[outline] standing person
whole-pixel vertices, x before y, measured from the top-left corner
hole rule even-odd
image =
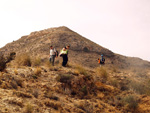
[[[100,59],[99,57],[98,60],[99,65],[100,63],[100,68],[102,64],[103,66],[105,63],[105,59],[102,54]]]
[[[59,53],[60,57],[64,58],[63,59],[62,66],[64,66],[65,67],[67,63],[68,59],[67,55],[68,53],[66,52],[68,52],[66,47],[65,47],[60,51],[60,55]]]
[[[57,57],[57,53],[55,48],[52,47],[54,46],[50,46],[50,60],[49,58],[50,64],[51,62],[54,67],[55,56],[56,57]]]
[[[105,59],[102,53],[100,60],[100,64],[105,64]]]
[[[70,45],[66,46],[67,55],[66,60],[66,65],[68,61],[68,54],[70,46],[68,46]]]

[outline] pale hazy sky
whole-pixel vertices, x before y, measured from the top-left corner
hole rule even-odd
[[[0,0],[0,47],[4,46],[7,43],[11,42],[20,38],[21,36],[30,34],[31,32],[53,27],[66,26],[82,35],[83,36],[99,44],[100,45],[113,51],[113,52],[128,56],[135,57],[139,57],[146,60],[150,60],[150,44],[149,46],[150,40],[150,0]]]

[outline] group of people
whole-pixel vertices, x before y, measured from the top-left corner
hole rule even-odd
[[[68,51],[70,47],[69,45],[65,47],[61,50],[59,54],[58,55],[58,51],[52,46],[50,46],[50,64],[51,62],[54,67],[55,57],[57,58],[59,56],[63,58],[62,66],[64,66],[65,67],[68,61]]]
[[[52,47],[54,46],[50,46],[50,64],[51,62],[54,67],[55,57],[57,58],[59,56],[63,58],[62,66],[65,67],[68,61],[68,51],[70,47],[71,46],[67,46],[62,49],[58,55],[58,51],[54,48]],[[105,59],[103,55],[101,55],[101,58],[98,58],[98,62],[100,65],[100,66],[105,64]]]

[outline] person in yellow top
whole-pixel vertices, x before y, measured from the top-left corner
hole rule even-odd
[[[59,55],[61,55],[59,56],[63,58],[62,66],[64,66],[65,67],[68,61],[68,51],[70,47],[71,46],[67,46],[65,47],[61,50]]]

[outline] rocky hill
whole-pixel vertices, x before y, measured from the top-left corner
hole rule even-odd
[[[116,54],[109,50],[99,45],[94,43],[71,30],[65,27],[60,27],[58,28],[52,28],[44,30],[38,32],[34,32],[27,36],[24,36],[18,40],[8,44],[4,47],[0,49],[1,53],[4,53],[4,57],[2,54],[0,57],[0,70],[1,68],[0,77],[0,113],[149,113],[150,111],[150,63],[141,59],[128,57]],[[61,59],[60,57],[56,59],[55,66],[51,66],[48,60],[49,56],[49,49],[50,45],[54,45],[57,50],[61,50],[66,44],[71,46],[69,53],[69,63],[66,68],[61,66]],[[106,63],[103,67],[98,66],[96,59],[103,53],[106,59]],[[14,59],[14,53],[12,53],[13,57],[5,57],[11,52],[16,52],[16,58]],[[7,63],[8,60],[12,62]],[[2,65],[3,62],[6,65]]]
[[[50,45],[53,45],[59,52],[64,46],[69,45],[71,46],[70,50],[69,59],[72,63],[73,62],[84,65],[84,66],[91,67],[93,68],[98,66],[96,59],[102,54],[106,57],[106,64],[115,66],[114,65],[120,68],[143,67],[149,68],[150,66],[150,62],[144,61],[142,59],[136,58],[127,57],[116,54],[109,50],[87,39],[75,32],[66,27],[57,27],[59,28],[54,28],[46,29],[41,31],[33,32],[29,35],[21,37],[19,40],[13,42],[8,44],[2,48],[0,50],[6,54],[11,52],[15,52],[18,54],[28,53],[33,57],[38,56],[42,58],[43,59],[48,59],[49,53],[49,49]]]

